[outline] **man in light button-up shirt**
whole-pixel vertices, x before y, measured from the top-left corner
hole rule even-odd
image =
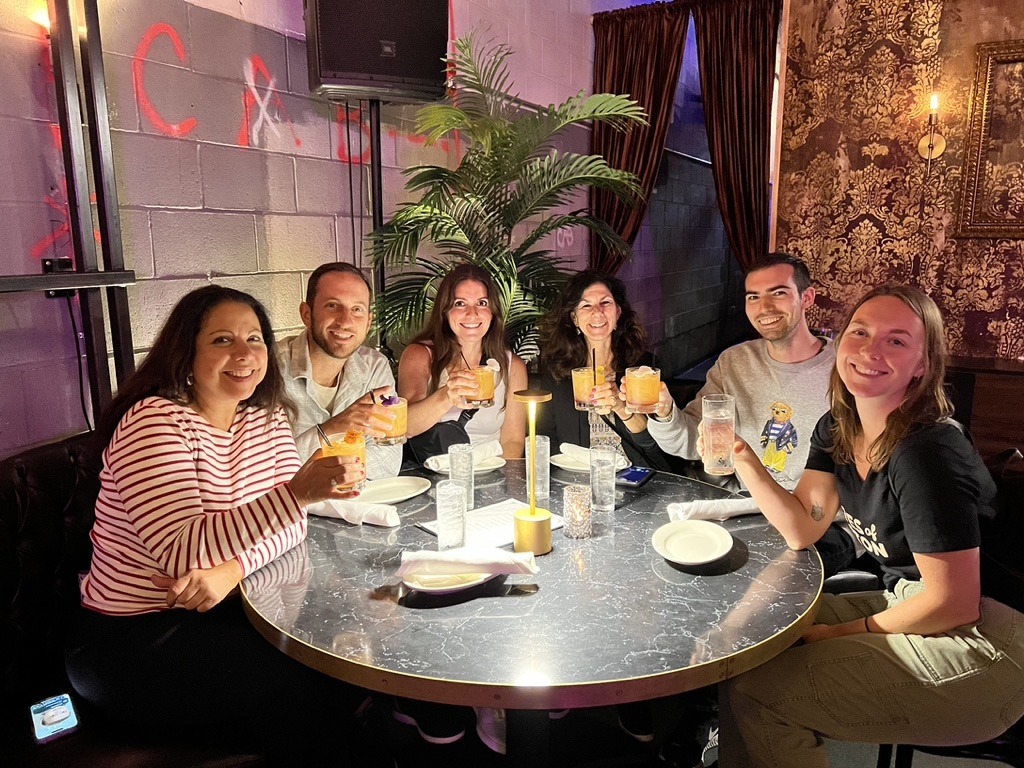
[[[299,308],[305,331],[280,341],[278,353],[288,395],[297,406],[298,415],[291,425],[300,456],[304,461],[320,444],[316,428],[319,424],[327,434],[343,434],[353,428],[367,437],[367,477],[372,480],[398,475],[402,460],[402,446],[373,445],[372,438],[383,436],[383,430],[391,424],[392,415],[380,404],[381,396],[394,393],[395,381],[389,361],[379,352],[363,345],[372,324],[372,295],[370,283],[357,267],[343,263],[330,263],[319,266],[308,279],[306,299]]]

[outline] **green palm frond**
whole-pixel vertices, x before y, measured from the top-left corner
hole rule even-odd
[[[544,245],[556,231],[580,227],[605,243],[613,252],[628,253],[628,247],[610,227],[585,209],[566,211],[582,188],[597,187],[628,201],[638,200],[641,192],[634,176],[610,167],[601,156],[555,151],[554,144],[559,133],[572,125],[600,122],[621,130],[646,123],[642,108],[628,97],[609,94],[577,95],[560,104],[530,111],[523,108],[513,90],[508,68],[509,47],[469,35],[456,41],[449,62],[453,89],[444,103],[427,105],[417,113],[416,130],[431,143],[458,131],[467,145],[458,167],[420,166],[406,170],[406,190],[416,201],[402,204],[390,220],[367,238],[374,262],[389,270],[384,292],[377,301],[377,320],[384,335],[406,340],[420,329],[432,305],[437,284],[459,262],[472,262],[488,270],[494,279],[505,314],[507,342],[513,350],[529,358],[537,353],[537,325],[556,300],[568,276],[568,262]]]

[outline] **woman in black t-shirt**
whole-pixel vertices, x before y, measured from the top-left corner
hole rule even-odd
[[[939,309],[921,290],[905,286],[881,286],[860,299],[838,337],[837,358],[830,385],[830,408],[815,430],[805,472],[792,495],[775,484],[747,443],[736,441],[736,469],[762,511],[794,550],[811,546],[842,510],[858,538],[883,567],[886,591],[825,596],[815,624],[805,631],[802,642],[769,662],[724,684],[721,700],[720,758],[724,766],[825,766],[828,760],[820,736],[870,743],[966,744],[987,740],[1004,731],[1024,713],[1024,614],[988,597],[980,575],[981,552],[994,545],[982,539],[982,530],[995,515],[995,485],[969,440],[949,418],[952,410],[944,391],[945,338]]]

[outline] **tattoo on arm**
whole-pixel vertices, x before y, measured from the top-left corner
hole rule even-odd
[[[824,512],[823,508],[821,504],[816,503],[812,505],[810,513],[811,516],[814,521],[821,521],[824,516]]]

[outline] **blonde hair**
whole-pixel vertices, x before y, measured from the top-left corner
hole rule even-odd
[[[912,381],[901,404],[888,415],[883,433],[867,447],[872,469],[877,472],[884,468],[896,447],[917,425],[942,421],[952,416],[953,408],[945,390],[945,371],[947,348],[942,316],[935,302],[919,288],[904,285],[886,284],[871,290],[860,299],[849,312],[836,338],[842,343],[843,336],[857,310],[867,302],[878,297],[889,296],[899,299],[921,319],[925,333],[924,356],[924,375]],[[854,398],[840,378],[836,366],[831,373],[828,396],[834,423],[830,453],[837,464],[853,464],[856,441],[862,430]]]

